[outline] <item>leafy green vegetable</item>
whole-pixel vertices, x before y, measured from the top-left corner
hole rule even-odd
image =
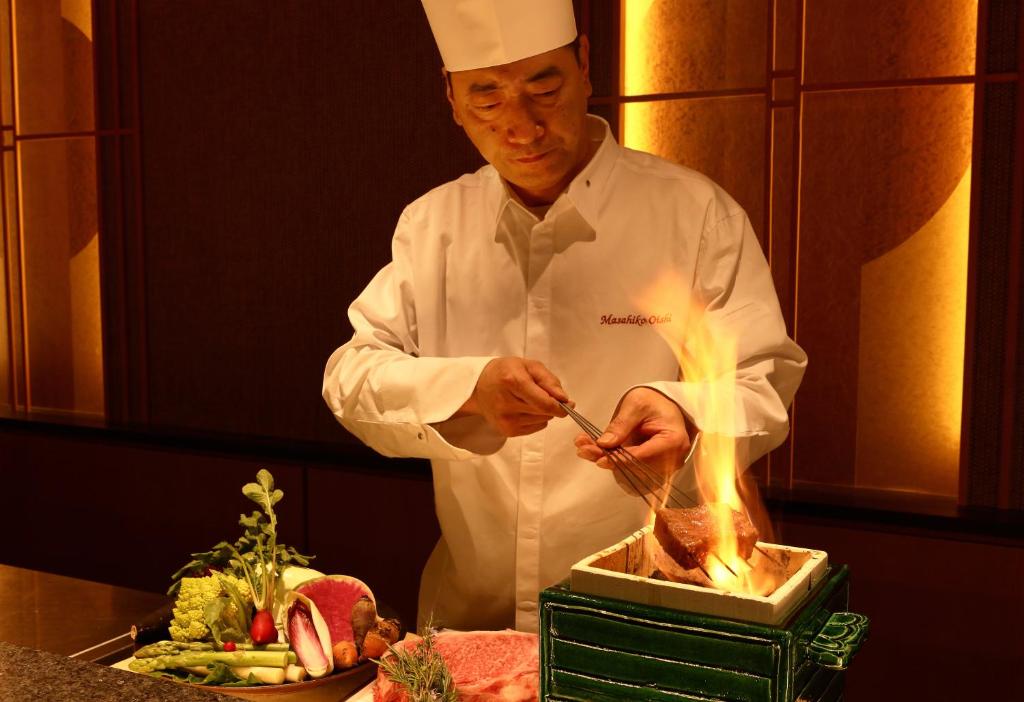
[[[216,622],[219,629],[237,626],[238,621],[248,622],[250,606],[246,600],[250,585],[232,575],[218,574],[199,578],[183,578],[172,612],[173,616],[169,629],[171,637],[178,641],[198,641],[208,638],[211,633],[210,623],[215,623],[208,610],[217,608],[217,618],[224,617],[224,623]],[[235,593],[241,608],[231,602],[230,591]],[[245,635],[239,638],[230,640],[245,641]],[[225,600],[223,606],[216,604],[221,600]],[[223,639],[217,638],[218,643]]]
[[[192,553],[192,559],[171,576],[172,583],[168,590],[169,595],[176,596],[181,586],[181,580],[186,577],[208,575],[217,570],[248,580],[247,574],[255,581],[264,579],[264,563],[270,562],[275,574],[288,565],[308,566],[313,557],[301,554],[293,548],[278,541],[276,533],[276,516],[272,509],[283,497],[283,491],[274,488],[273,478],[267,470],[259,470],[256,483],[247,483],[242,489],[243,494],[261,507],[264,511],[254,510],[250,515],[240,514],[239,524],[244,530],[242,536],[233,543],[222,541],[216,544],[208,551]],[[261,588],[251,594],[255,602],[264,602],[273,597],[273,578],[268,592]]]
[[[165,678],[187,683],[201,685],[213,685],[221,687],[248,687],[264,685],[251,672],[244,680],[235,674],[231,667],[223,663],[216,662],[207,666],[209,673],[205,676],[184,670],[174,669],[165,669],[153,671],[146,673],[153,677]]]
[[[192,553],[192,559],[174,574],[168,594],[176,597],[173,621],[170,630],[175,642],[161,642],[139,650],[129,666],[134,670],[196,683],[234,686],[260,683],[250,672],[245,680],[238,679],[245,667],[256,669],[256,677],[266,680],[264,668],[277,668],[273,677],[284,677],[284,668],[298,659],[286,644],[276,644],[277,632],[272,622],[266,637],[254,632],[253,621],[263,617],[270,620],[280,573],[288,566],[308,566],[313,557],[303,555],[278,540],[275,507],[285,494],[276,487],[269,471],[259,470],[255,482],[244,484],[241,493],[260,508],[238,518],[244,533],[233,543],[221,541],[205,552]],[[233,642],[232,651],[220,650],[225,642]],[[264,646],[252,646],[254,637]],[[283,655],[285,663],[276,662]],[[238,669],[236,674],[228,666]]]
[[[250,602],[247,596],[249,591],[244,582],[233,579],[231,575],[217,574],[225,595],[208,604],[204,612],[205,621],[215,642],[220,645],[225,641],[244,642],[249,639],[249,627],[252,621]]]
[[[198,681],[198,684],[228,686],[247,686],[258,684],[251,673],[247,680],[243,680],[233,672],[227,664],[220,662],[216,662],[208,666],[210,673],[205,677]]]
[[[262,469],[257,473],[257,482],[244,484],[241,492],[248,498],[263,508],[265,515],[257,510],[248,518],[242,515],[240,522],[246,529],[246,535],[253,539],[255,543],[251,552],[256,555],[256,563],[250,563],[237,549],[233,549],[232,556],[229,562],[238,569],[243,571],[245,579],[249,583],[252,600],[258,609],[272,610],[277,568],[276,549],[276,533],[277,521],[273,506],[283,498],[283,491],[275,489],[272,477],[268,470]]]

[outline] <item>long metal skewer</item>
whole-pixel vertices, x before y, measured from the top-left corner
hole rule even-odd
[[[657,471],[652,467],[636,458],[626,449],[622,447],[617,447],[611,451],[605,450],[606,454],[614,452],[619,454],[639,469],[644,471],[650,478],[657,482]],[[601,434],[599,428],[582,415],[563,403],[559,403],[584,431],[594,439]],[[664,499],[664,503],[672,505],[673,499],[677,507],[682,506],[679,496],[683,497],[695,507],[699,504],[696,500],[686,493],[676,488],[668,482],[668,493]],[[753,547],[757,550],[766,558],[777,565],[782,566],[770,554],[755,543]],[[722,561],[723,565],[735,575],[734,571]],[[721,561],[717,554],[712,554]]]
[[[641,497],[652,511],[657,511],[660,501],[660,497],[657,502],[652,502],[647,495],[647,490],[639,488],[635,480],[653,493],[657,491],[641,477],[634,473],[623,458],[623,453],[633,461],[638,462],[628,451],[615,449],[611,451],[605,450],[606,455],[612,463],[626,479],[635,492]],[[596,440],[602,433],[598,428],[566,404],[559,403],[576,422],[591,438]],[[698,567],[708,580],[712,581],[711,576],[701,563]],[[738,578],[733,570],[719,558],[723,565]]]
[[[645,489],[649,487],[646,482],[629,468],[618,451],[609,451],[605,450],[605,454],[628,482],[636,494],[641,497],[652,511],[656,511],[659,507],[660,497],[657,502],[652,502],[652,498],[649,498]],[[558,402],[584,431],[595,440],[602,434],[597,428],[566,404]],[[711,582],[712,578],[702,564],[698,564],[698,568]],[[638,481],[643,487],[637,485]]]
[[[657,470],[636,458],[626,449],[620,446],[610,450],[604,450],[608,453],[615,453],[628,462],[657,480]],[[600,429],[582,415],[563,403],[560,403],[581,428],[594,439],[601,435]],[[668,504],[673,497],[677,506],[681,506],[680,495],[690,502],[692,506],[697,506],[698,502],[688,494],[676,488],[669,482],[667,486],[667,494],[663,501]]]
[[[646,463],[638,459],[622,446],[610,450],[602,449],[615,467],[619,469],[634,490],[653,511],[657,509],[647,498],[643,491],[637,488],[632,478],[638,478],[645,487],[657,496],[658,471]],[[595,441],[603,432],[581,414],[565,403],[558,401],[560,405],[575,422]],[[666,481],[665,497],[658,500],[669,505],[674,498],[676,507],[681,506],[679,496],[684,496],[694,507],[699,503],[686,493],[674,487],[670,481]],[[714,556],[734,577],[738,577],[735,571],[715,552],[708,554]],[[644,472],[647,480],[639,477],[628,468],[629,464]],[[755,548],[770,561],[779,565],[764,549],[754,544]],[[706,570],[701,565],[700,570],[710,579]],[[647,479],[653,482],[648,484]]]

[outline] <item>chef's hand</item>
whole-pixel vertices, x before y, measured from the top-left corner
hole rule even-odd
[[[502,357],[491,360],[483,369],[471,396],[460,409],[456,416],[471,414],[482,416],[490,426],[506,437],[530,434],[543,429],[552,417],[565,417],[566,413],[558,404],[558,399],[572,406],[557,377],[538,361],[516,357]]]
[[[593,462],[604,469],[614,469],[604,450],[620,446],[626,447],[634,457],[648,464],[667,475],[673,472],[688,453],[691,445],[690,426],[677,404],[662,394],[650,388],[640,387],[633,389],[626,394],[604,433],[596,442],[583,432],[574,439],[578,456]]]

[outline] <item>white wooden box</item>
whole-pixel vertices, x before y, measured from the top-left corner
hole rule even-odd
[[[655,563],[660,547],[649,526],[636,532],[622,541],[576,563],[570,570],[570,589],[576,592],[732,619],[769,625],[780,625],[825,575],[828,563],[827,553],[821,551],[759,542],[758,546],[770,554],[771,560],[756,549],[749,561],[754,568],[769,567],[776,561],[785,573],[785,581],[767,596],[723,591],[709,586],[673,582],[649,577],[658,568]]]

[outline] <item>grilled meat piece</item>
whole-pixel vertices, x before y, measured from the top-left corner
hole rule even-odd
[[[709,552],[714,552],[717,548],[719,537],[714,512],[707,503],[690,508],[662,508],[657,511],[653,533],[666,553],[685,569],[692,569],[702,567],[706,560]],[[746,516],[730,509],[740,554],[745,559],[749,558],[758,539],[758,532]]]

